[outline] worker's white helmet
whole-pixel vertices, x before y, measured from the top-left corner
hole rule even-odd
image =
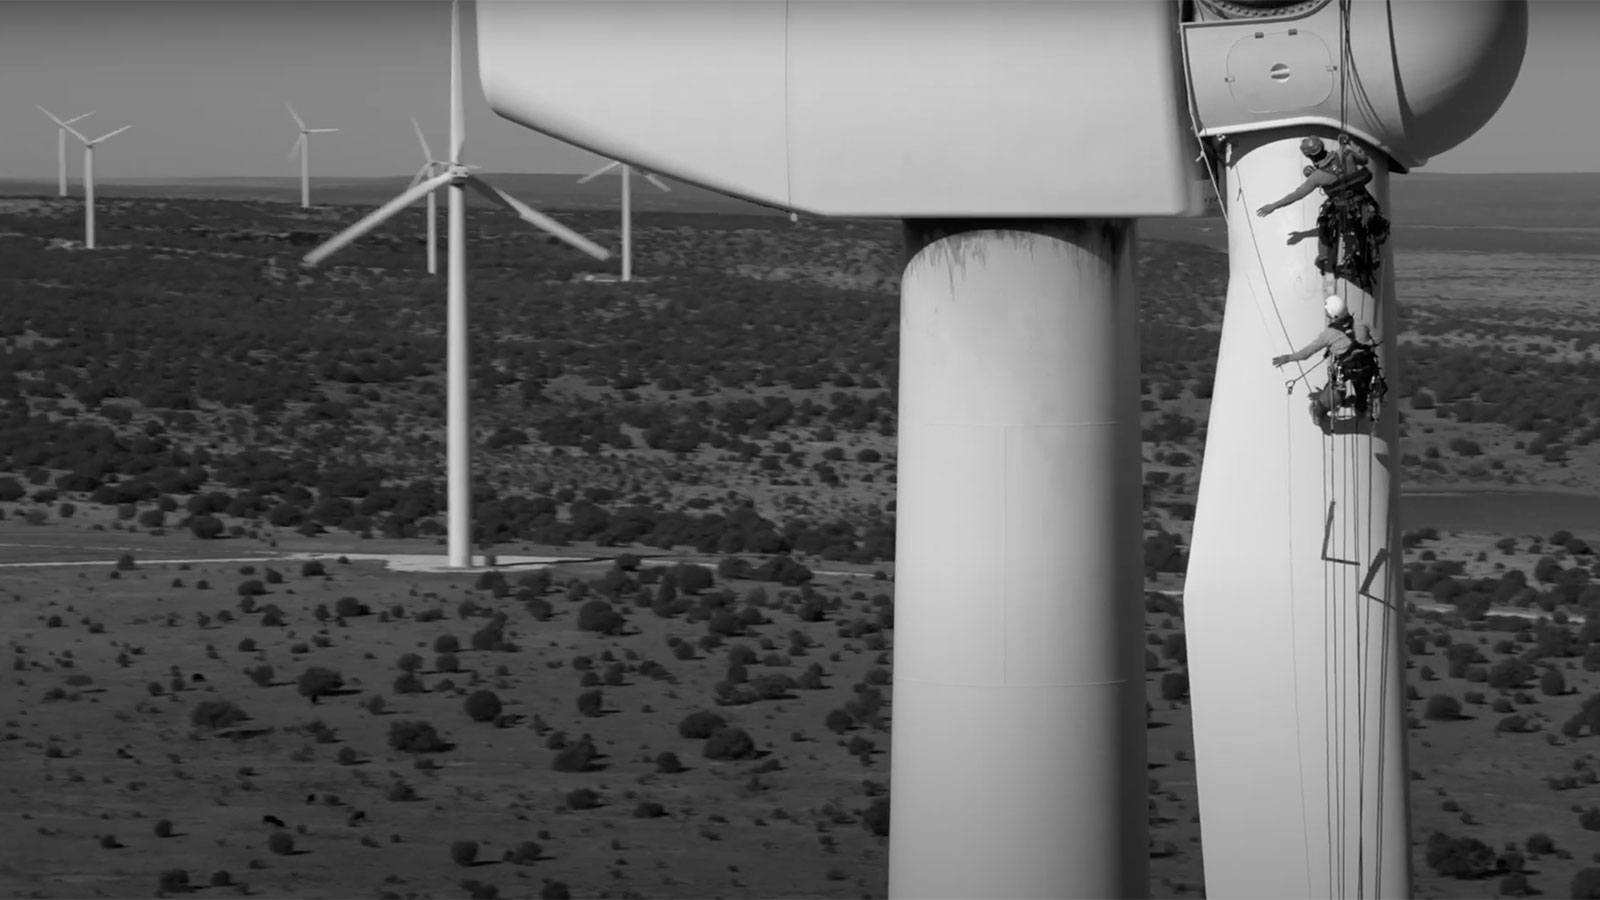
[[[1325,300],[1324,307],[1326,315],[1330,318],[1336,319],[1347,313],[1347,307],[1344,300],[1339,295],[1329,294]]]

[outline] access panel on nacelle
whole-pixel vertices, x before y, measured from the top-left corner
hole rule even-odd
[[[886,217],[1001,216],[1037,217],[1178,215],[1193,211],[1194,152],[1177,41],[1177,4],[1160,0],[549,0],[485,3],[476,4],[480,74],[487,101],[496,112],[512,121],[611,158],[756,202],[815,214]]]

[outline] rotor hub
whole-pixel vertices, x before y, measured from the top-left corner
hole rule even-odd
[[[1216,18],[1227,20],[1240,19],[1287,17],[1309,14],[1333,0],[1196,0],[1197,5]]]

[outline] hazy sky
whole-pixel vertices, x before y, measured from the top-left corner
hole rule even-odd
[[[92,138],[130,122],[133,129],[106,142],[96,153],[96,171],[105,178],[134,177],[298,175],[298,162],[286,159],[297,129],[283,105],[287,99],[312,127],[340,127],[338,134],[312,135],[313,175],[344,176],[410,174],[422,163],[406,116],[419,117],[437,154],[445,153],[448,113],[449,3],[431,0],[0,0],[0,178],[54,178],[57,130],[33,104],[67,118],[91,110],[96,114],[75,125]],[[1529,50],[1516,88],[1496,118],[1472,139],[1426,166],[1433,172],[1600,172],[1600,3],[1591,0],[1533,0]],[[468,143],[465,158],[492,171],[583,172],[600,163],[598,157],[503,121],[488,109],[477,86],[472,6],[463,4]],[[79,148],[70,167],[77,178]]]

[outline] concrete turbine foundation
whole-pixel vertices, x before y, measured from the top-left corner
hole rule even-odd
[[[1336,421],[1327,434],[1312,422],[1308,397],[1328,381],[1322,355],[1275,370],[1269,360],[1307,345],[1324,326],[1325,279],[1314,265],[1319,192],[1263,218],[1255,210],[1299,186],[1305,161],[1297,145],[1309,133],[1334,141],[1332,130],[1288,129],[1234,135],[1223,187],[1229,226],[1230,278],[1185,588],[1184,605],[1207,894],[1232,898],[1409,897],[1411,891],[1404,692],[1404,622],[1396,515],[1398,499],[1395,339],[1398,333],[1392,253],[1383,246],[1376,298],[1341,279],[1335,285],[1357,322],[1371,327],[1389,389],[1379,421]],[[1383,154],[1368,149],[1374,177],[1367,189],[1387,213],[1389,171]],[[1308,372],[1289,395],[1284,382]],[[1291,244],[1295,232],[1312,234]]]
[[[908,220],[900,336],[897,583],[889,889],[890,898],[1127,898],[1148,896],[1143,642],[1140,408],[1134,222],[1125,219],[1056,221]]]

